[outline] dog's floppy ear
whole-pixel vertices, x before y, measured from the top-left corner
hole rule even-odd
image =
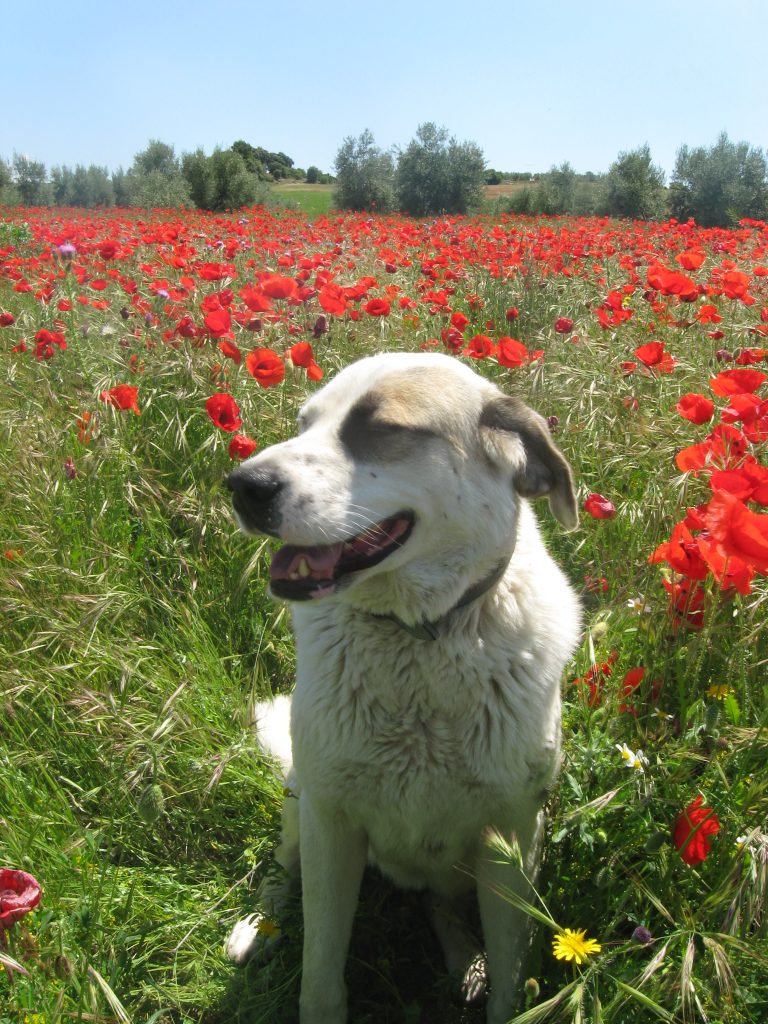
[[[481,435],[488,454],[497,461],[500,456],[510,463],[520,462],[514,486],[521,495],[528,498],[548,497],[551,510],[560,523],[569,531],[578,527],[578,510],[570,466],[552,440],[546,421],[517,398],[499,394],[485,403],[480,416]],[[522,446],[524,459],[520,459],[519,447],[510,435],[516,436]]]

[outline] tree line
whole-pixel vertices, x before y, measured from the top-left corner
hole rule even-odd
[[[492,212],[555,215],[599,215],[653,220],[673,216],[682,221],[692,217],[702,226],[731,225],[743,218],[768,219],[768,159],[763,151],[744,142],[734,143],[723,132],[712,147],[680,147],[668,187],[663,170],[654,164],[647,144],[619,154],[605,174],[577,174],[568,162],[537,175],[487,169],[482,149],[472,141],[459,142],[443,127],[425,121],[406,147],[382,150],[369,130],[344,139],[334,161],[335,178],[311,165],[305,172],[286,153],[272,152],[242,140],[208,155],[201,149],[177,157],[172,146],[154,139],[135,158],[129,170],[111,173],[98,166],[54,166],[49,175],[43,163],[15,153],[11,162],[0,159],[0,205],[108,207],[194,207],[215,211],[275,202],[271,184],[285,180],[333,184],[335,208],[384,213],[397,211],[416,216],[465,213],[488,207],[486,185],[515,181],[516,189],[495,199]]]

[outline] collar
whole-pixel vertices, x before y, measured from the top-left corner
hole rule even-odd
[[[503,576],[509,564],[509,559],[500,561],[488,575],[469,588],[452,608],[436,620],[420,622],[412,625],[406,623],[394,614],[382,614],[368,613],[374,618],[393,622],[416,639],[432,641],[436,640],[440,634],[443,625],[453,613],[469,605],[491,589]]]

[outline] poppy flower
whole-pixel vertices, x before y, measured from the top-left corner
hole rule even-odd
[[[469,319],[462,311],[457,311],[452,314],[450,320],[451,326],[462,332],[463,332],[469,323]]]
[[[616,515],[616,508],[610,500],[598,493],[591,493],[585,501],[583,506],[585,511],[591,516],[596,519],[609,519]]]
[[[257,313],[271,311],[273,308],[270,299],[264,291],[260,287],[249,284],[243,287],[239,293],[240,297],[248,309]]]
[[[348,304],[342,288],[333,284],[327,284],[318,292],[318,301],[322,309],[327,313],[338,316],[342,316],[346,311]]]
[[[298,287],[297,281],[293,278],[281,275],[273,274],[261,278],[260,285],[264,294],[273,299],[287,299],[291,298],[296,294]]]
[[[271,349],[261,348],[248,353],[245,360],[247,370],[257,381],[264,388],[280,383],[285,377],[285,366],[279,355]]]
[[[39,884],[33,876],[24,871],[6,868],[1,868],[0,873],[0,939],[5,930],[9,930],[15,923],[32,910],[40,903],[41,889]]]
[[[702,424],[711,420],[714,413],[714,403],[709,399],[698,393],[689,393],[682,396],[675,406],[678,413],[684,418],[698,425]]]
[[[132,410],[137,415],[141,414],[137,403],[138,387],[124,384],[100,392],[100,399],[104,402],[124,411]]]
[[[726,555],[734,556],[763,574],[768,574],[768,514],[753,513],[736,495],[719,489],[713,495],[706,508],[705,521],[712,538],[722,546]]]
[[[497,347],[497,358],[500,365],[512,368],[519,367],[529,362],[530,356],[525,346],[519,341],[510,337],[503,337],[499,339]]]
[[[247,437],[246,435],[238,433],[232,439],[228,447],[228,452],[231,458],[242,460],[251,456],[258,446],[257,442]]]
[[[363,307],[368,314],[372,316],[387,316],[390,312],[390,304],[388,300],[381,298],[373,298],[366,303]]]
[[[572,319],[565,317],[560,317],[555,320],[554,329],[557,333],[567,334],[573,329],[574,323]]]
[[[711,808],[703,806],[703,799],[700,794],[676,819],[673,828],[672,840],[683,861],[691,866],[695,866],[703,862],[711,851],[709,837],[718,833],[720,829],[719,819]]]
[[[206,412],[214,425],[226,432],[232,433],[238,430],[242,424],[239,408],[231,395],[224,392],[215,394],[206,400],[205,404]]]
[[[299,342],[292,346],[288,351],[289,358],[294,365],[306,369],[309,379],[317,381],[321,380],[323,376],[323,372],[320,366],[316,363],[311,345],[307,342]]]
[[[741,393],[753,393],[767,380],[768,376],[760,371],[748,368],[740,368],[723,371],[709,381],[709,385],[712,391],[720,397],[728,397]]]
[[[0,312],[0,326],[5,327],[10,326],[16,321],[12,313],[3,311],[4,312]]]
[[[232,342],[225,339],[221,339],[218,344],[219,349],[225,357],[230,359],[238,366],[242,360],[242,355],[238,347]]]
[[[475,359],[484,359],[496,353],[496,347],[491,338],[485,335],[475,335],[468,343],[462,354]]]
[[[232,320],[231,315],[227,309],[221,307],[207,313],[204,319],[204,324],[206,329],[213,338],[232,337],[231,324]]]
[[[661,372],[668,373],[673,371],[676,363],[672,356],[665,350],[663,342],[657,341],[651,341],[635,349],[634,354],[647,368]]]

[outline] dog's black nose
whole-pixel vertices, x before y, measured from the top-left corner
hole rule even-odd
[[[228,475],[225,482],[232,495],[233,506],[245,529],[260,532],[274,532],[279,525],[281,516],[279,512],[277,499],[284,486],[284,482],[275,471],[270,469],[241,466]]]

